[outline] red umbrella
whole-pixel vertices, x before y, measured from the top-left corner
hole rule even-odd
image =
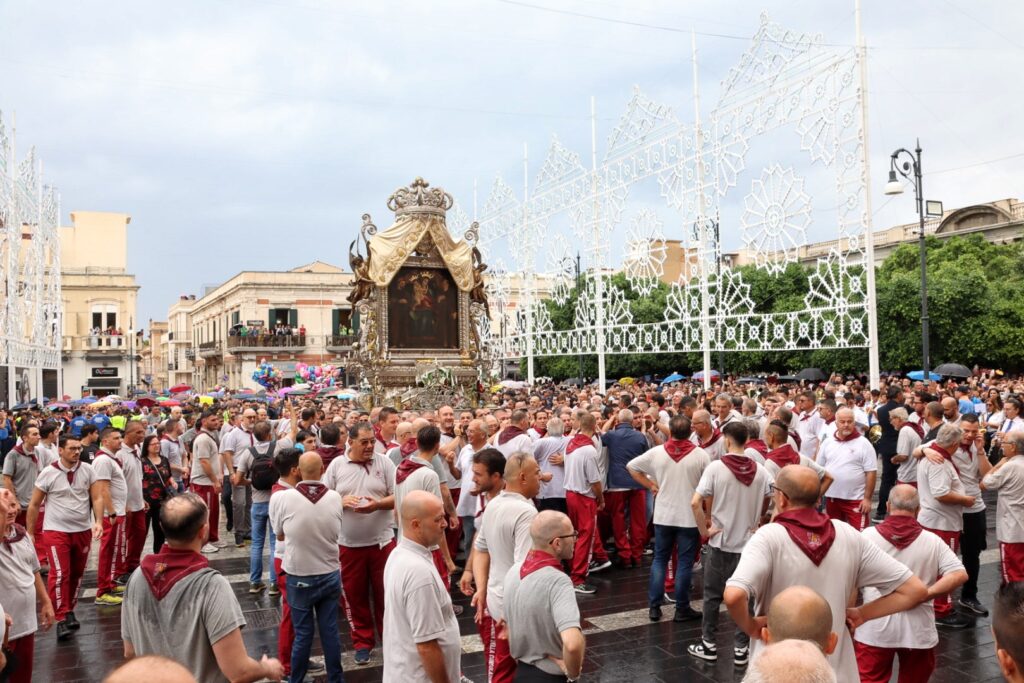
[[[137,399],[136,404],[143,407],[150,407],[155,406],[157,402],[153,398],[147,397],[144,397]]]
[[[161,402],[161,406],[168,407],[172,407],[179,406],[182,404],[175,400],[169,400]]]
[[[185,384],[180,384],[170,388],[169,393],[173,394],[187,392],[192,390],[192,386]]]

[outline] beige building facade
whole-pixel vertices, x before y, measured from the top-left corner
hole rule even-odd
[[[190,303],[187,314],[181,310],[183,301],[178,302],[179,311],[169,311],[169,333],[177,333],[175,319],[187,315],[194,355],[191,385],[202,390],[216,387],[260,389],[251,376],[261,361],[271,362],[289,379],[293,376],[296,363],[302,362],[312,365],[329,364],[344,367],[358,322],[353,316],[347,297],[351,291],[352,274],[332,264],[316,261],[287,271],[243,271]]]
[[[168,310],[167,332],[162,341],[163,355],[167,364],[167,388],[183,384],[192,385],[198,380],[194,375],[196,368],[194,364],[195,350],[192,344],[191,312],[196,302],[196,295],[182,295]]]
[[[143,344],[139,354],[139,375],[141,386],[148,391],[162,391],[168,388],[168,364],[166,358],[167,349],[166,338],[169,324],[165,321],[156,321],[150,320],[147,332],[147,338]]]
[[[127,267],[127,237],[131,218],[128,214],[88,211],[71,212],[71,226],[60,227],[62,292],[62,383],[64,393],[74,398],[86,395],[104,396],[110,394],[127,395],[139,381],[135,357],[141,349],[140,339],[135,332],[138,285]]]

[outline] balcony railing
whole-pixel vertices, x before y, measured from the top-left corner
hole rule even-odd
[[[64,336],[62,340],[62,350],[66,352],[75,351],[81,351],[112,354],[123,353],[129,351],[129,337],[125,335],[86,335],[82,336]],[[136,346],[137,351],[140,346]]]
[[[312,339],[306,335],[290,335],[258,334],[257,335],[233,336],[227,337],[227,348],[233,350],[237,349],[243,351],[247,350],[262,351],[267,350],[290,349],[300,350],[305,348]]]
[[[333,335],[327,337],[326,347],[331,350],[339,350],[348,351],[356,340],[356,335]]]
[[[221,341],[209,341],[200,343],[198,349],[198,356],[202,358],[210,357],[221,354]]]

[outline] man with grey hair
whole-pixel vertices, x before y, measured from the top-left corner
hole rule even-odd
[[[517,409],[512,412],[509,425],[498,434],[497,448],[507,457],[516,452],[530,452],[533,441],[527,432],[529,425],[529,416],[526,410]]]
[[[538,513],[529,527],[532,545],[524,560],[513,565],[504,577],[505,615],[509,633],[508,648],[516,661],[517,681],[565,681],[578,679],[582,668],[585,642],[581,627],[579,610],[571,580],[561,569],[561,562],[571,559],[574,551],[575,532],[567,515],[551,510]]]
[[[1005,434],[1002,440],[1002,459],[986,474],[981,483],[982,490],[998,490],[997,508],[996,537],[999,544],[1002,570],[1001,575],[1004,583],[1024,581],[1024,430],[1014,430]]]
[[[899,658],[900,681],[928,681],[935,667],[935,647],[938,641],[933,610],[928,603],[935,597],[948,594],[967,580],[968,576],[964,566],[942,539],[921,527],[916,518],[920,507],[918,493],[913,486],[899,484],[890,491],[887,506],[888,515],[882,523],[863,532],[864,537],[887,554],[907,566],[928,588],[929,599],[909,610],[864,623],[854,634],[861,683],[889,683],[895,657]],[[880,596],[875,589],[867,587],[863,599],[870,601]]]
[[[888,413],[890,424],[897,433],[896,453],[891,458],[891,462],[897,466],[896,480],[898,484],[907,484],[917,487],[917,460],[912,457],[913,452],[920,446],[924,435],[923,428],[918,424],[910,421],[906,409],[902,407],[892,409]]]
[[[743,679],[743,683],[836,683],[837,677],[822,652],[812,643],[802,640],[785,640],[770,645],[764,649],[760,656],[753,660],[749,670]]]
[[[826,499],[826,511],[829,517],[847,522],[857,530],[866,528],[871,507],[877,472],[877,458],[873,445],[856,429],[853,411],[848,408],[842,408],[836,412],[836,431],[832,437],[822,442],[816,457],[817,463],[834,478]]]
[[[565,513],[567,512],[564,482],[565,473],[564,462],[564,453],[567,439],[564,435],[564,422],[557,417],[553,417],[546,422],[546,435],[534,441],[533,454],[541,471],[541,486],[536,501],[539,510],[555,510]]]
[[[608,487],[605,499],[618,555],[615,562],[619,568],[641,567],[644,547],[647,540],[647,520],[645,489],[633,479],[626,467],[629,462],[650,449],[645,435],[633,427],[634,413],[627,408],[617,412],[615,428],[601,435],[601,442],[608,452]]]
[[[694,410],[691,422],[691,430],[690,441],[706,452],[712,461],[717,460],[725,454],[725,443],[721,433],[714,425],[712,414],[704,409]]]
[[[713,426],[719,430],[727,424],[731,422],[740,420],[741,416],[734,408],[733,403],[733,397],[728,393],[722,392],[715,397],[713,405],[714,413]]]
[[[958,552],[963,524],[963,510],[974,505],[975,497],[967,495],[952,457],[959,447],[962,436],[961,428],[953,424],[944,424],[938,430],[934,441],[926,444],[919,449],[923,455],[917,467],[918,488],[920,499],[920,513],[918,518],[921,526],[937,535],[954,553]],[[936,624],[951,628],[964,628],[970,624],[966,619],[955,613],[949,593],[934,597]]]

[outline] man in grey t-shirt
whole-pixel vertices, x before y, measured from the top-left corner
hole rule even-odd
[[[512,566],[504,578],[504,616],[507,623],[510,654],[517,660],[517,680],[574,681],[580,677],[586,643],[580,627],[580,615],[572,582],[561,568],[561,561],[572,559],[577,535],[567,515],[548,509],[537,514],[529,527],[533,545],[525,560]]]
[[[241,609],[226,578],[210,567],[200,551],[207,539],[209,531],[209,511],[203,500],[193,492],[172,497],[161,506],[160,522],[165,532],[167,546],[159,553],[146,556],[128,581],[122,611],[122,635],[125,659],[147,655],[161,655],[179,661],[202,683],[266,678],[279,682],[284,672],[280,661],[264,655],[260,661],[249,658],[239,630],[246,624]]]

